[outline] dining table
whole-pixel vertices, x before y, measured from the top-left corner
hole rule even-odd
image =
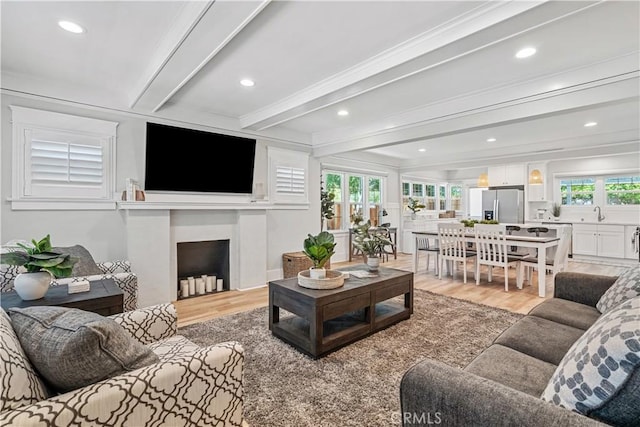
[[[541,236],[511,235],[505,235],[510,247],[511,246],[536,249],[537,253],[538,287],[538,296],[544,298],[546,295],[546,257],[547,248],[555,247],[559,244],[560,238],[556,236]],[[438,231],[413,231],[414,240],[413,261],[413,273],[417,273],[419,251],[415,250],[418,246],[418,238],[426,236],[437,241],[438,235]],[[465,242],[470,243],[475,243],[475,233],[471,227],[464,235]]]

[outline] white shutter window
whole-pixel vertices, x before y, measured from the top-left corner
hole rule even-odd
[[[103,152],[102,147],[41,140],[31,140],[31,184],[44,183],[54,183],[60,185],[67,185],[101,186],[103,182]]]
[[[303,195],[305,192],[305,170],[300,168],[278,166],[276,173],[276,192],[280,194],[286,194]]]
[[[307,178],[309,174],[309,155],[306,153],[278,148],[268,147],[269,179],[269,186],[270,202],[277,204],[283,204],[308,205],[309,201],[309,184]]]
[[[115,147],[117,123],[108,121],[11,105],[13,125],[12,209],[115,209]]]

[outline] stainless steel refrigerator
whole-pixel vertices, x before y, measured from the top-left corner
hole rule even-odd
[[[495,219],[501,223],[520,224],[524,223],[524,191],[520,189],[489,189],[482,192],[482,203],[483,219]]]

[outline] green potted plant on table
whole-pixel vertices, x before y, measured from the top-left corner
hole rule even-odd
[[[0,263],[11,265],[21,266],[27,271],[17,275],[14,281],[14,287],[19,296],[24,300],[33,300],[41,298],[45,295],[53,278],[70,277],[73,267],[77,260],[69,255],[51,251],[50,234],[39,241],[32,240],[33,247],[18,243],[18,245],[24,251],[16,251],[0,254]]]
[[[325,222],[334,218],[335,215],[334,210],[334,202],[335,194],[327,191],[321,188],[321,231],[323,231],[325,226]]]
[[[384,227],[376,227],[372,228],[370,220],[354,228],[354,234],[353,245],[363,253],[366,258],[366,262],[370,271],[377,271],[380,263],[380,257],[384,252],[384,247],[393,245],[390,236],[388,228]]]
[[[312,278],[318,279],[326,277],[326,273],[324,266],[330,258],[335,252],[336,242],[335,244],[333,234],[326,231],[321,231],[319,234],[314,236],[308,233],[308,237],[304,241],[304,247],[303,252],[313,263],[313,267],[309,270],[311,279]]]
[[[412,219],[416,219],[416,213],[420,211],[421,209],[425,208],[425,205],[420,203],[417,199],[414,199],[410,197],[409,196],[407,208],[412,211],[411,215]]]

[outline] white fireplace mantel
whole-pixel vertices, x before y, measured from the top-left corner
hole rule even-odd
[[[230,239],[230,268],[229,289],[246,289],[267,284],[267,217],[268,203],[234,204],[216,204],[197,202],[186,203],[160,202],[120,202],[119,206],[125,213],[127,236],[127,254],[132,266],[132,270],[138,277],[138,306],[143,307],[177,300],[177,259],[176,248],[178,242],[226,239]]]

